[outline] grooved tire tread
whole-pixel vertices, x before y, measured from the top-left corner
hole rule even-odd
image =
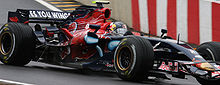
[[[4,33],[4,32],[8,32],[13,35],[14,35],[13,40],[15,42],[13,46],[14,48],[15,49],[8,54],[10,55],[4,55],[5,54],[0,53],[0,58],[3,63],[9,65],[13,65],[22,66],[28,64],[31,60],[33,56],[34,58],[35,41],[35,39],[33,31],[31,27],[25,24],[21,23],[15,23],[11,22],[6,24],[0,29],[3,30],[4,30],[4,31],[0,33],[0,35]],[[6,59],[4,59],[5,56],[8,58]],[[5,30],[5,28],[9,29],[7,30]]]
[[[148,71],[152,69],[154,56],[153,48],[151,44],[148,40],[138,36],[131,36],[128,38],[125,39],[127,40],[122,40],[121,42],[117,48],[115,52],[114,61],[114,65],[116,69],[118,75],[121,79],[129,81],[142,81],[147,78],[148,72]],[[133,65],[134,63],[134,68],[129,67],[129,69],[128,69],[124,71],[120,69],[119,68],[116,62],[117,62],[117,56],[115,55],[119,54],[120,50],[117,50],[124,46],[129,46],[133,45],[135,46],[135,50],[131,50],[134,51],[135,51],[136,57],[134,57],[136,61],[134,61],[136,62],[131,64]],[[131,73],[130,74],[126,74],[126,72],[127,70],[127,73]],[[121,44],[124,43],[126,44]],[[126,75],[124,75],[125,73]]]

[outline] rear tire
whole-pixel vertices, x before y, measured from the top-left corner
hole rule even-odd
[[[7,23],[9,24],[5,24],[0,30],[0,59],[4,64],[11,65],[22,66],[28,64],[31,60],[33,56],[34,58],[35,41],[35,37],[33,31],[31,27],[22,23]]]
[[[124,80],[131,81],[142,81],[147,78],[148,72],[148,71],[152,69],[153,64],[154,56],[153,48],[151,44],[148,40],[141,37],[133,36],[129,37],[131,38],[126,38],[122,40],[117,48],[116,48],[114,56],[114,66],[119,77]]]

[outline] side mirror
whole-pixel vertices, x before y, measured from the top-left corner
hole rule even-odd
[[[160,37],[163,38],[164,34],[168,33],[167,32],[167,29],[161,29],[162,34],[161,35]]]
[[[161,29],[162,34],[163,34],[167,33],[167,29]]]

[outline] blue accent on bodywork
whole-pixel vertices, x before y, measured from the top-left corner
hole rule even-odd
[[[112,40],[114,41],[110,41],[108,44],[108,48],[111,52],[112,51],[117,47],[120,42],[120,40]]]
[[[96,38],[86,35],[84,38],[85,42],[88,44],[94,44],[98,43],[98,40],[100,39]]]
[[[101,48],[101,46],[100,48],[97,44],[96,48],[101,58],[102,56],[103,58],[103,52]]]

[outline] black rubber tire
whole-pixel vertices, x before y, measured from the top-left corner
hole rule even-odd
[[[0,59],[4,64],[11,65],[22,66],[28,64],[34,56],[35,42],[35,38],[34,33],[31,27],[28,25],[21,23],[13,23],[12,22],[5,24],[0,30]],[[10,43],[11,44],[6,44],[6,43]]]
[[[220,61],[220,52],[219,54],[220,50],[220,42],[207,42],[205,43],[204,43],[197,47],[196,50],[199,54],[203,56],[206,60],[219,61]]]
[[[197,47],[196,50],[201,56],[203,56],[204,59],[214,61],[220,61],[220,54],[217,52],[220,52],[220,42],[207,42],[205,43],[204,43]],[[220,80],[209,80],[198,77],[196,77],[197,80],[200,84],[205,85],[214,85],[220,83]]]
[[[148,71],[152,69],[153,64],[154,56],[153,48],[151,44],[148,40],[141,37],[135,36],[131,36],[130,38],[126,38],[122,40],[121,41],[119,45],[116,49],[114,55],[114,66],[117,73],[120,78],[127,81],[142,81],[147,78],[148,72]],[[129,55],[123,55],[127,57],[128,56],[130,57],[129,64],[125,67],[122,66],[123,61],[121,60],[123,56],[122,55],[122,54],[124,50],[126,54],[130,54]],[[125,58],[128,59],[129,59],[129,58]],[[125,59],[124,61],[126,61]]]
[[[125,36],[130,35],[134,35],[131,31],[127,31],[124,35]]]

